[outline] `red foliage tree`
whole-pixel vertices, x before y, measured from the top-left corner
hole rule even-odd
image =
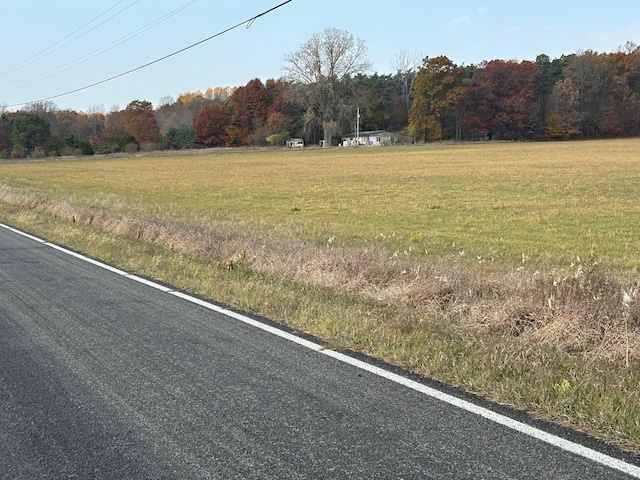
[[[638,122],[640,118],[640,47],[629,41],[625,46],[626,50],[607,55],[605,60],[610,66],[612,73],[612,80],[608,95],[606,111],[607,123],[606,131],[617,134],[630,135],[634,133],[634,126],[637,134]]]
[[[246,86],[235,89],[228,101],[228,104],[231,111],[231,121],[232,125],[238,128],[241,133],[238,135],[241,143],[247,143],[247,138],[255,129],[264,125],[267,113],[267,100],[266,89],[263,83],[259,79],[255,79],[248,82]]]
[[[134,100],[128,104],[126,108],[122,113],[122,119],[127,133],[131,134],[138,141],[144,143],[150,143],[155,142],[159,134],[159,128],[154,115],[152,104],[147,101]]]
[[[228,135],[227,131],[228,123],[228,117],[225,105],[206,105],[194,119],[192,126],[199,141],[204,145],[208,147],[223,146],[227,145],[228,141]]]
[[[291,129],[292,124],[296,121],[296,114],[291,103],[286,100],[287,90],[289,86],[281,80],[268,79],[265,86],[266,90],[267,113],[266,116],[267,126],[271,133],[282,133]]]
[[[534,62],[526,61],[519,63],[512,61],[494,60],[475,70],[470,84],[466,90],[462,101],[466,112],[464,123],[472,133],[483,136],[488,135],[497,139],[514,139],[528,136],[525,128],[535,112],[537,107],[535,103],[535,82],[538,70]]]
[[[230,120],[231,126],[227,131],[229,135],[228,144],[233,145],[267,145],[267,139],[270,135],[277,134],[286,136],[291,128],[294,114],[291,110],[291,105],[285,101],[286,84],[280,80],[268,79],[265,85],[258,78],[248,82],[245,86],[237,88],[233,91],[226,104],[230,113]]]

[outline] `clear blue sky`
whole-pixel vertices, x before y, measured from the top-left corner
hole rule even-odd
[[[240,86],[255,78],[279,78],[282,74],[285,54],[294,51],[314,34],[330,27],[344,29],[366,42],[374,72],[392,73],[392,58],[402,51],[431,56],[445,55],[458,64],[473,64],[492,59],[534,60],[542,52],[553,58],[587,49],[611,53],[630,40],[640,45],[640,0],[540,0],[533,2],[490,0],[394,0],[293,0],[286,5],[259,19],[248,29],[243,26],[154,65],[98,86],[51,100],[59,107],[84,111],[101,104],[107,112],[116,105],[123,109],[132,99],[147,100],[156,106],[162,97],[219,86]],[[0,50],[0,104],[14,105],[58,95],[118,75],[198,42],[279,4],[284,0],[112,0],[97,2],[73,0],[0,0],[2,46]]]

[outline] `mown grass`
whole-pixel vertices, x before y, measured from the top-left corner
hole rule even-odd
[[[204,154],[0,164],[0,219],[139,273],[276,320],[326,339],[334,347],[361,351],[496,400],[590,432],[631,450],[640,451],[639,411],[640,309],[635,301],[623,305],[623,292],[635,295],[638,285],[640,210],[635,198],[640,168],[636,152],[640,142],[631,140],[556,144],[487,144],[346,150],[268,151],[217,151]],[[233,260],[233,271],[224,267]]]

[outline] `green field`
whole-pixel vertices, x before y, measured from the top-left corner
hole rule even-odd
[[[522,259],[523,253],[532,260],[566,265],[576,256],[591,258],[615,267],[629,268],[640,264],[640,201],[640,140],[594,142],[507,144],[481,144],[403,148],[378,148],[293,151],[227,151],[202,155],[59,161],[0,165],[1,182],[66,202],[144,216],[181,219],[206,226],[212,219],[246,223],[266,234],[287,234],[320,243],[333,236],[340,245],[381,244],[391,249],[444,254],[464,251],[467,255],[511,261]]]
[[[263,150],[226,149],[174,154],[143,154],[128,157],[80,158],[0,163],[0,220],[134,271],[275,320],[324,338],[332,347],[357,350],[541,416],[577,427],[627,448],[640,452],[640,400],[636,391],[640,378],[640,308],[635,301],[639,283],[640,247],[640,139],[557,143],[492,143],[347,149]]]

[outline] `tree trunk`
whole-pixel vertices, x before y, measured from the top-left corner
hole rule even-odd
[[[322,123],[324,138],[324,143],[323,147],[331,146],[332,138],[338,130],[338,122],[331,120],[329,121],[325,121]]]

